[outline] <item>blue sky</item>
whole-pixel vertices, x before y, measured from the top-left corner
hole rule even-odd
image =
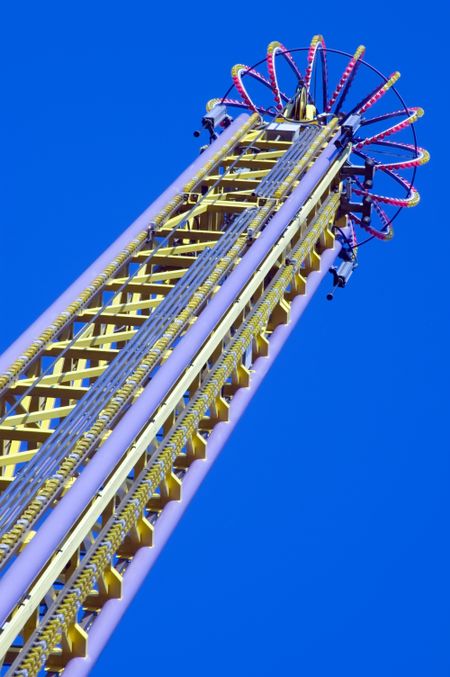
[[[276,38],[290,47],[306,46],[314,33],[322,32],[330,46],[350,51],[361,42],[367,45],[367,59],[387,74],[397,68],[404,74],[398,88],[411,105],[422,105],[427,113],[418,126],[420,142],[432,152],[432,162],[418,174],[422,205],[401,215],[393,242],[365,248],[350,286],[329,305],[321,290],[302,319],[94,670],[94,676],[163,671],[167,674],[224,675],[382,676],[440,676],[449,675],[449,584],[448,285],[447,164],[445,154],[445,36],[434,25],[435,14],[424,4],[414,11],[405,4],[386,2],[337,8],[330,2],[283,5],[270,2],[155,6],[146,2],[80,2],[7,3],[0,8],[1,132],[0,284],[3,291],[0,350],[5,349],[196,155],[199,143],[192,137],[206,100],[225,91],[233,63],[252,63],[264,56],[267,43]]]

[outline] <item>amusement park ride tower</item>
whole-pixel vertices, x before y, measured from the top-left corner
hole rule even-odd
[[[0,663],[3,675],[87,674],[273,361],[324,277],[331,272],[328,297],[347,283],[356,266],[358,247],[373,239],[388,240],[393,236],[392,222],[403,207],[415,206],[420,198],[413,185],[416,168],[427,161],[428,153],[417,145],[414,124],[423,111],[407,106],[396,90],[397,72],[386,78],[364,60],[363,46],[353,55],[327,48],[321,35],[314,37],[309,48],[288,50],[278,42],[270,43],[265,61],[252,67],[237,65],[232,70],[233,85],[223,98],[210,101],[202,121],[209,141],[195,161],[11,347],[0,360]],[[256,69],[265,62],[266,74]]]

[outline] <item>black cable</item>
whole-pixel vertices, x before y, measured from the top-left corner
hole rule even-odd
[[[352,244],[348,237],[344,232],[343,229],[338,226],[335,226],[336,230],[340,233],[343,238],[348,246],[352,251],[352,255],[355,261],[357,257],[357,256],[354,251],[354,250],[359,248],[359,246],[360,246],[365,243],[365,242],[354,245],[352,245]],[[373,235],[372,238],[374,237]]]

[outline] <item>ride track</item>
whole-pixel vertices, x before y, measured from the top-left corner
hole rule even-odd
[[[356,264],[356,225],[383,241],[392,237],[392,217],[385,209],[416,205],[419,197],[410,180],[398,172],[426,163],[429,154],[414,143],[385,139],[412,128],[422,109],[407,107],[395,89],[399,74],[386,78],[363,61],[363,46],[352,55],[332,92],[327,54],[346,54],[326,47],[322,36],[315,36],[308,50],[288,50],[279,42],[270,43],[266,59],[268,76],[243,65],[234,66],[231,79],[241,99],[226,96],[209,102],[203,121],[213,140],[199,157],[29,330],[0,358],[0,657],[3,675],[87,674],[196,490],[324,276],[338,257],[342,262],[333,273],[336,286],[345,286]],[[352,85],[364,66],[381,78],[375,88],[350,104]],[[366,113],[392,90],[404,108],[367,119]],[[371,189],[380,174],[403,188],[406,196],[385,196]],[[255,103],[245,83],[252,79],[273,96],[273,107]],[[296,80],[290,95],[284,93],[276,61],[283,58]],[[304,76],[292,55],[308,52]],[[246,109],[232,122],[224,106]],[[391,126],[364,136],[365,129],[393,121]],[[316,97],[311,84],[321,75],[321,97]],[[351,164],[354,156],[365,161],[363,166]],[[377,151],[393,156],[377,160]]]

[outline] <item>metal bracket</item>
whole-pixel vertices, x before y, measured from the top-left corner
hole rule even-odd
[[[370,225],[371,221],[372,203],[371,197],[367,195],[364,196],[361,202],[351,202],[351,178],[355,173],[364,174],[366,171],[366,167],[343,166],[341,170],[341,174],[348,179],[346,183],[345,190],[341,197],[340,207],[339,212],[340,216],[344,216],[350,213],[357,213],[361,214],[361,219],[365,225]],[[373,179],[367,179],[364,183],[364,187],[368,187],[367,183]]]
[[[156,222],[151,221],[148,225],[147,228],[147,232],[146,241],[151,243],[157,230],[157,226]]]
[[[362,202],[351,202],[347,195],[343,193],[340,206],[341,214],[347,214],[351,212],[356,213],[361,213],[363,219],[365,223],[369,224],[371,215],[372,203],[372,199],[368,196],[364,196]]]
[[[368,158],[365,162],[364,166],[354,165],[349,164],[342,167],[341,172],[341,178],[350,178],[354,176],[363,176],[364,180],[363,184],[364,188],[368,189],[372,188],[373,184],[374,177],[375,165],[374,161]]]

